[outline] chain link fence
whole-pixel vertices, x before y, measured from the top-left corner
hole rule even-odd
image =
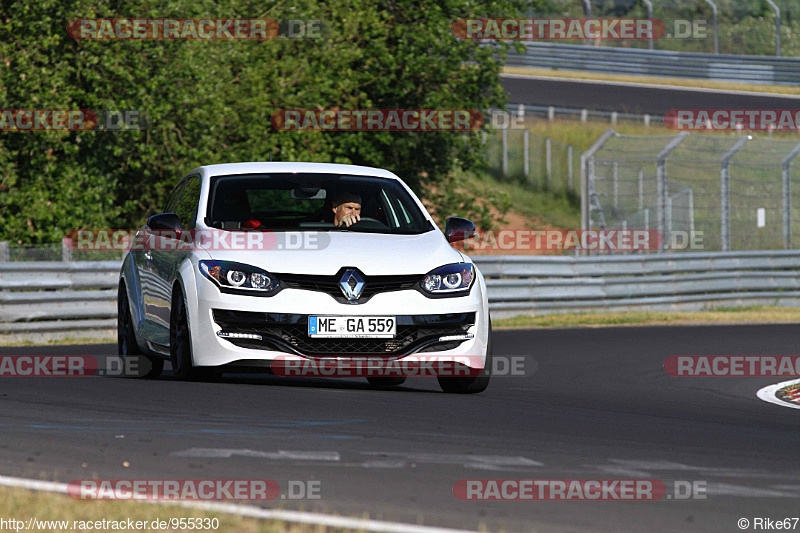
[[[664,238],[664,249],[701,249],[707,251],[792,249],[800,246],[800,201],[797,194],[800,171],[792,170],[799,165],[800,141],[763,138],[746,135],[723,136],[681,133],[674,136],[626,136],[609,129],[583,156],[586,200],[583,204],[583,228],[618,229],[658,229]],[[696,237],[698,246],[686,246],[691,237]]]
[[[489,169],[499,181],[515,181],[535,189],[556,192],[577,192],[579,188],[580,152],[571,145],[543,136],[532,133],[526,129],[506,128],[488,135],[484,138]]]

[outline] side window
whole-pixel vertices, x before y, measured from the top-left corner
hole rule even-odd
[[[197,210],[200,199],[200,179],[194,175],[188,179],[179,199],[176,204],[173,211],[180,218],[183,228],[188,229],[194,229]]]
[[[180,194],[186,182],[182,180],[173,190],[170,195],[165,206],[163,213],[167,213],[174,212],[174,208]]]

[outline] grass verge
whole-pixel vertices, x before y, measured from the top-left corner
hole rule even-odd
[[[81,527],[79,522],[114,521],[127,524],[127,520],[146,522],[148,527],[135,531],[189,531],[190,528],[149,528],[156,519],[161,520],[199,518],[206,531],[213,531],[217,533],[318,533],[351,532],[355,530],[258,519],[182,507],[175,505],[157,505],[139,502],[105,501],[79,501],[62,494],[5,487],[0,487],[0,516],[6,520],[12,519],[24,521],[21,531],[27,531],[27,521],[31,518],[39,519],[41,527],[30,531],[54,532],[73,531],[112,531],[112,527]],[[219,520],[219,527],[215,529],[205,527],[205,518]],[[41,524],[41,521],[67,521],[67,525],[63,524]],[[6,526],[6,530],[15,530]]]
[[[626,75],[617,75],[600,73],[517,67],[504,67],[501,72],[509,74],[540,76],[604,81],[662,85],[695,88],[713,89],[727,91],[759,92],[792,95],[800,95],[800,87],[794,86],[770,85],[764,85],[692,79]]]
[[[723,307],[693,312],[669,311],[644,311],[593,313],[582,313],[535,316],[520,316],[504,319],[498,319],[491,321],[496,330],[509,329],[563,328],[617,326],[687,325],[800,323],[800,308],[769,306],[751,306],[749,307]]]

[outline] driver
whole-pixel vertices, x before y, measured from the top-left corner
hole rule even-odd
[[[361,205],[361,196],[357,194],[346,191],[341,191],[334,199],[332,204],[334,216],[334,226],[338,227],[342,226],[348,227],[360,221]]]

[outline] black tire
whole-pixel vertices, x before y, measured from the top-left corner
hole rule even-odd
[[[445,393],[472,394],[479,393],[485,391],[488,386],[490,375],[487,369],[491,369],[492,361],[492,341],[493,333],[490,319],[489,326],[486,359],[482,372],[476,376],[464,377],[437,377],[440,386]]]
[[[179,288],[173,294],[170,318],[170,358],[173,370],[174,377],[179,380],[185,380],[192,379],[196,374],[193,364],[192,353],[191,338],[185,303],[182,292]]]
[[[387,377],[371,376],[367,377],[367,381],[374,387],[381,389],[386,389],[402,385],[406,381],[406,377],[401,376],[395,377]]]
[[[125,283],[121,282],[118,289],[118,316],[117,332],[118,342],[118,354],[123,361],[123,369],[136,369],[136,374],[125,374],[131,377],[144,378],[155,378],[161,375],[163,370],[164,360],[158,357],[153,357],[143,354],[136,341]]]

